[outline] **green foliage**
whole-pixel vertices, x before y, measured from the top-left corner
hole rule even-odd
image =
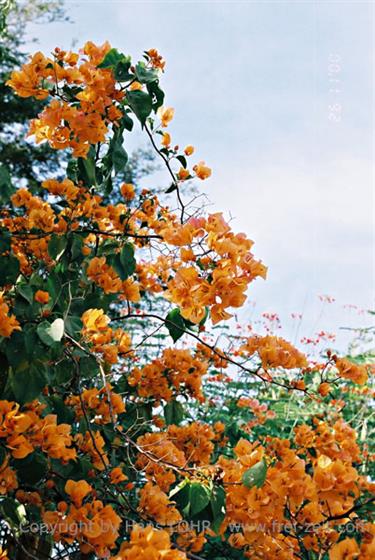
[[[196,522],[200,521],[207,523],[207,528],[209,527],[216,532],[219,528],[225,516],[225,492],[223,487],[210,481],[201,483],[193,480],[185,479],[170,492],[169,497],[175,501],[178,508],[185,520]]]
[[[176,425],[180,424],[185,417],[185,411],[183,405],[178,401],[173,399],[167,403],[164,407],[164,417],[167,425],[175,424]]]
[[[183,336],[186,327],[185,322],[178,308],[175,308],[169,312],[166,318],[166,323],[165,323],[170,335],[175,343],[179,339]]]
[[[264,459],[258,462],[250,468],[243,474],[242,479],[244,485],[249,488],[255,486],[259,488],[264,484],[266,477],[267,471],[267,467],[266,463]]]
[[[138,118],[142,125],[144,125],[148,116],[150,115],[153,108],[152,100],[149,94],[145,92],[136,90],[127,92],[126,96],[129,104],[131,108],[135,114]]]

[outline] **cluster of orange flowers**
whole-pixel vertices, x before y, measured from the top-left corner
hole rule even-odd
[[[0,292],[0,336],[5,337],[10,337],[12,333],[16,330],[21,330],[19,323],[14,315],[9,314],[9,306],[4,300],[3,293]]]
[[[45,406],[34,402],[26,406],[22,412],[18,403],[5,400],[0,401],[0,438],[4,438],[6,441],[5,445],[13,457],[17,459],[22,459],[26,457],[38,447],[52,458],[68,461],[76,457],[76,450],[71,448],[72,442],[72,438],[70,434],[71,428],[68,424],[57,424],[57,416],[51,414],[41,418],[41,414]]]
[[[88,501],[87,498],[93,491],[92,487],[84,480],[76,481],[68,480],[65,486],[65,491],[69,498],[70,503],[62,501],[58,503],[56,511],[44,511],[43,519],[56,542],[70,543],[78,541],[82,553],[87,554],[94,552],[98,558],[108,558],[109,553],[114,547],[119,534],[118,530],[121,523],[121,519],[110,505],[105,505],[99,500]]]
[[[106,469],[109,464],[109,460],[104,448],[105,448],[105,442],[100,432],[91,430],[84,433],[85,434],[80,433],[76,434],[74,438],[75,443],[80,451],[85,455],[89,456],[92,464],[97,470],[102,471]]]
[[[147,433],[137,439],[137,443],[144,452],[139,454],[137,460],[136,465],[139,470],[145,473],[147,479],[157,484],[162,491],[167,492],[172,484],[176,481],[176,477],[172,467],[184,468],[187,462],[184,453],[172,442],[167,433],[161,432],[154,433]]]
[[[103,355],[105,361],[111,364],[117,363],[119,354],[126,354],[130,352],[131,344],[131,338],[129,334],[121,329],[111,329],[108,325],[110,321],[109,317],[105,315],[103,309],[90,309],[85,311],[82,316],[83,328],[82,333],[87,342],[91,344],[95,352]]]
[[[116,124],[123,114],[117,105],[125,94],[116,85],[112,70],[97,67],[111,47],[107,42],[99,48],[89,41],[83,48],[83,59],[79,65],[79,55],[75,53],[67,53],[56,48],[53,58],[48,58],[38,51],[28,63],[23,65],[22,69],[13,73],[7,84],[11,87],[22,97],[35,97],[39,99],[46,99],[51,93],[60,97],[60,99],[53,99],[36,120],[32,119],[29,134],[34,135],[37,143],[47,140],[55,150],[72,148],[74,157],[86,157],[90,145],[105,141],[109,124]],[[74,99],[80,103],[76,107],[64,98],[64,87],[67,85],[79,87],[79,91]]]
[[[185,426],[181,426],[171,425],[168,429],[168,433],[169,437],[176,447],[182,451],[186,458],[186,462],[192,465],[197,465],[201,466],[208,465],[210,461],[211,455],[214,449],[214,445],[213,441],[216,439],[216,435],[213,429],[210,425],[200,422],[192,422]]]
[[[182,520],[182,516],[173,503],[163,491],[157,485],[153,485],[151,482],[147,482],[140,492],[140,497],[138,509],[142,517],[150,521],[154,521],[163,526],[171,526],[176,525]]]
[[[203,402],[204,398],[202,391],[202,376],[206,374],[208,365],[207,363],[193,356],[189,350],[170,348],[164,350],[160,358],[154,360],[142,368],[134,368],[128,378],[129,385],[136,387],[139,397],[152,398],[158,401],[162,399],[169,401],[176,393],[180,394],[184,392],[197,399]]]
[[[121,545],[119,553],[112,560],[187,560],[186,554],[178,550],[172,548],[169,534],[166,530],[155,529],[151,526],[143,528],[139,526],[135,526],[131,533],[129,542],[125,542]]]
[[[344,514],[351,509],[360,492],[373,486],[365,477],[360,475],[353,465],[359,460],[359,450],[355,441],[356,433],[342,420],[336,423],[332,429],[317,418],[314,427],[302,425],[295,429],[297,449],[291,449],[291,441],[267,437],[267,449],[257,441],[252,443],[242,438],[235,447],[236,460],[219,457],[218,464],[223,468],[227,497],[226,518],[221,528],[222,532],[231,525],[239,530],[231,535],[230,542],[234,547],[244,548],[246,557],[256,557],[260,549],[264,552],[262,558],[271,560],[276,557],[291,560],[298,556],[299,545],[293,530],[314,523],[315,529],[301,537],[305,549],[318,552],[331,547],[338,539],[340,534],[333,528],[342,515],[340,523],[344,524],[348,519]],[[265,483],[259,488],[255,486],[249,488],[239,483],[245,471],[264,459],[268,465]],[[316,449],[308,460],[312,468],[307,469],[306,453],[307,447]],[[361,552],[365,560],[370,560],[366,544]],[[290,536],[284,531],[288,525],[291,532]],[[284,512],[287,506],[288,510],[287,519]],[[341,560],[343,556],[332,556]]]
[[[261,360],[262,367],[266,370],[273,368],[281,367],[285,369],[304,368],[308,365],[306,356],[299,351],[288,342],[285,340],[279,337],[269,335],[267,336],[255,336],[248,338],[246,342],[240,349],[245,355],[251,356],[257,352]]]
[[[364,385],[367,381],[368,377],[368,373],[366,365],[359,365],[354,363],[347,359],[343,358],[335,359],[335,365],[338,371],[340,377],[350,380],[357,384]]]
[[[100,390],[94,387],[90,389],[85,389],[80,396],[72,395],[65,400],[65,404],[74,408],[77,420],[84,416],[84,410],[89,414],[93,414],[95,424],[103,425],[111,422],[116,421],[117,415],[123,413],[125,410],[125,405],[121,396],[111,390],[113,388],[108,383],[106,386],[101,388]]]
[[[179,305],[183,317],[194,323],[199,323],[205,317],[206,307],[210,307],[210,316],[214,324],[231,317],[226,308],[241,307],[246,299],[246,291],[250,282],[259,276],[265,278],[266,274],[266,267],[254,258],[250,250],[253,243],[243,234],[234,234],[220,212],[204,218],[191,218],[186,224],[180,225],[174,220],[155,230],[159,232],[167,243],[181,247],[181,259],[185,262],[191,262],[190,266],[180,266],[174,276],[168,283],[168,288],[165,297],[172,302]],[[204,240],[205,250],[200,258],[190,249],[195,240]]]
[[[90,256],[97,239],[96,234],[87,231],[82,252],[89,257],[86,269],[87,277],[109,294],[118,294],[119,299],[134,302],[139,302],[141,289],[163,293],[168,300],[180,306],[182,317],[198,324],[210,309],[211,320],[215,323],[232,317],[227,309],[241,306],[245,302],[248,284],[258,276],[265,277],[266,269],[249,251],[253,243],[242,234],[234,234],[220,213],[204,218],[192,218],[182,225],[178,223],[177,217],[161,206],[156,197],[150,197],[146,194],[142,207],[133,212],[126,224],[128,234],[137,236],[159,235],[168,246],[180,248],[180,260],[163,256],[150,262],[140,262],[136,270],[139,283],[130,278],[122,281],[113,267],[109,265],[105,256]],[[58,215],[49,202],[31,194],[27,189],[20,189],[11,197],[14,207],[24,207],[24,215],[11,218],[5,216],[0,223],[12,232],[25,231],[33,228],[49,234],[65,235],[68,227],[74,231],[83,225],[82,219],[91,218],[98,225],[102,242],[107,239],[106,234],[120,234],[125,229],[121,219],[127,211],[126,204],[105,205],[99,195],[94,195],[65,178],[62,182],[54,180],[45,181],[42,186],[51,194],[65,198],[68,204]],[[27,238],[15,236],[11,247],[19,260],[22,273],[30,273],[32,269],[32,258],[43,260],[50,265],[54,264],[48,254],[49,235]],[[192,249],[196,245],[202,247],[202,256],[195,254]]]

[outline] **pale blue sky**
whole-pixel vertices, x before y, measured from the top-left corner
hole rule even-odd
[[[250,300],[255,300],[259,311],[278,311],[287,327],[291,311],[303,311],[305,319],[300,332],[310,336],[316,329],[337,330],[339,326],[369,324],[367,317],[342,309],[344,304],[351,303],[367,309],[373,307],[374,285],[374,208],[372,191],[374,182],[373,105],[374,3],[370,2],[315,2],[301,1],[287,2],[117,1],[93,2],[66,2],[72,22],[30,28],[30,36],[40,36],[39,49],[48,51],[57,46],[68,48],[74,38],[79,46],[89,39],[100,43],[107,39],[120,50],[139,58],[145,49],[156,47],[168,61],[162,82],[167,93],[166,104],[176,108],[176,116],[170,128],[174,142],[184,145],[192,142],[197,148],[197,155],[213,168],[212,178],[202,184],[213,203],[212,209],[233,215],[233,229],[245,231],[255,242],[254,251],[270,268],[267,282],[257,281],[250,291]],[[322,317],[318,294],[328,294],[336,298],[336,303],[328,307]],[[340,67],[328,66],[338,60]]]

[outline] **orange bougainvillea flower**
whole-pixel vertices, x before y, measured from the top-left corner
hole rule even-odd
[[[167,531],[153,528],[152,526],[141,527],[136,525],[131,533],[129,542],[125,542],[121,545],[119,553],[115,556],[113,560],[187,560],[186,554],[172,547],[169,535]]]
[[[145,52],[150,57],[150,61],[153,67],[162,70],[164,70],[166,62],[156,49],[151,49]]]
[[[250,355],[250,356],[257,352],[260,358],[264,369],[280,367],[291,369],[299,367],[303,368],[307,366],[307,360],[305,355],[300,352],[288,342],[282,338],[268,335],[264,337],[256,336],[248,338],[247,343],[241,347],[241,352],[242,351]]]
[[[171,120],[173,119],[174,115],[174,109],[170,107],[160,107],[158,110],[157,114],[160,119],[162,128],[163,127],[167,127]]]
[[[121,468],[119,467],[115,467],[110,473],[110,479],[113,485],[114,484],[118,484],[128,479],[126,475],[123,473]]]
[[[345,358],[335,359],[335,365],[338,370],[340,377],[350,380],[358,384],[363,385],[367,382],[368,376],[367,370],[366,366],[356,364]]]
[[[89,332],[98,332],[106,330],[107,327],[110,321],[109,317],[105,315],[103,309],[88,309],[83,313],[82,317],[82,321],[85,329]]]
[[[324,382],[319,385],[318,390],[319,394],[324,397],[328,395],[330,393],[331,389],[330,383]]]
[[[193,169],[196,174],[196,176],[202,180],[204,180],[210,177],[212,173],[212,170],[207,166],[206,166],[204,161],[201,161],[193,167]]]
[[[18,483],[16,473],[12,468],[8,466],[9,456],[5,460],[1,466],[0,464],[0,495],[5,495],[16,489],[18,487]]]
[[[10,337],[14,330],[21,330],[21,326],[14,315],[9,315],[9,306],[4,302],[3,295],[0,291],[0,336],[6,337]]]
[[[193,154],[194,152],[194,146],[190,145],[189,145],[185,147],[184,152],[186,156],[189,156]]]
[[[164,132],[162,136],[162,139],[161,144],[166,148],[168,148],[170,145],[171,141],[171,137],[169,133],[168,132]]]
[[[21,70],[12,72],[11,78],[5,83],[7,85],[15,90],[19,96],[24,98],[32,96],[40,100],[46,99],[49,95],[49,90],[41,87],[40,86],[41,81],[47,67],[47,65],[51,63],[50,59],[45,58],[41,52],[36,52],[31,58],[30,62],[22,66]]]
[[[135,195],[135,189],[133,184],[127,183],[123,183],[120,189],[121,193],[125,200],[126,200],[130,201],[134,199]]]
[[[352,538],[346,538],[338,543],[334,544],[329,553],[329,560],[356,560],[359,556],[359,548],[357,542]]]
[[[82,504],[84,498],[92,491],[92,487],[84,480],[77,481],[71,480],[67,480],[65,487],[65,492],[69,495],[75,506],[80,507]]]
[[[49,300],[49,293],[45,291],[39,290],[35,293],[34,297],[35,301],[44,305],[45,304],[47,304]]]
[[[189,170],[182,167],[178,170],[177,177],[180,181],[182,181],[186,180],[189,176],[190,174]]]

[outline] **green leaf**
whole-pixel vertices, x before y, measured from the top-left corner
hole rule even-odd
[[[172,183],[169,188],[164,192],[167,194],[169,194],[175,191],[176,189],[177,191],[177,185],[176,183]]]
[[[96,186],[96,176],[95,159],[95,155],[90,148],[89,155],[85,158],[78,158],[78,179],[82,180],[85,186]]]
[[[130,58],[124,56],[122,60],[119,61],[116,65],[113,70],[115,79],[121,82],[126,82],[130,81],[134,79],[134,75],[131,73],[129,71],[131,65]]]
[[[6,457],[6,451],[4,447],[2,446],[0,446],[0,467],[2,466],[4,461]]]
[[[180,162],[184,169],[185,168],[186,170],[187,166],[187,161],[185,157],[186,156],[181,155],[177,155],[179,156],[176,156],[176,159]]]
[[[164,414],[165,420],[167,425],[175,424],[178,425],[184,418],[184,409],[181,403],[173,399],[167,403],[164,407]]]
[[[155,113],[157,109],[163,105],[165,95],[164,94],[164,93],[159,86],[159,84],[158,80],[156,80],[146,85],[147,89],[152,101],[152,107]]]
[[[127,92],[127,99],[131,108],[143,126],[145,123],[147,118],[150,114],[153,108],[152,103],[152,99],[148,93],[141,91],[137,90]]]
[[[48,346],[51,346],[62,339],[64,332],[64,321],[62,318],[58,318],[51,323],[44,321],[38,325],[37,329],[37,333],[42,342]]]
[[[79,359],[79,366],[80,376],[84,379],[88,379],[94,377],[99,374],[99,368],[98,364],[96,360],[93,356],[87,356]]]
[[[0,167],[0,202],[3,204],[7,204],[10,200],[11,195],[17,190],[12,186],[11,176],[8,169],[5,165],[1,164]]]
[[[17,472],[17,477],[20,482],[25,484],[32,485],[37,484],[46,474],[48,469],[48,465],[47,458],[40,452],[34,452],[23,459],[14,461],[14,466]]]
[[[0,510],[4,519],[9,522],[11,526],[18,526],[25,516],[22,513],[23,510],[21,508],[19,502],[11,498],[7,497],[1,501],[0,506]]]
[[[78,179],[78,164],[77,160],[73,158],[69,160],[67,167],[66,172],[68,179],[69,179],[75,183],[77,183]]]
[[[67,239],[65,235],[52,234],[50,240],[48,244],[48,254],[52,259],[58,261],[61,256],[64,252],[67,245]]]
[[[148,69],[145,64],[144,62],[138,62],[135,68],[135,71],[137,79],[140,83],[147,84],[153,82],[158,79],[158,71],[155,69]]]
[[[11,250],[11,236],[10,232],[4,230],[0,232],[0,254]]]
[[[83,241],[82,237],[78,234],[74,234],[71,243],[70,247],[71,257],[73,261],[83,257],[82,253]]]
[[[225,491],[223,487],[218,485],[214,485],[211,496],[210,506],[212,513],[213,520],[211,525],[212,531],[218,532],[221,524],[225,518],[226,508],[225,509],[226,501],[226,495]]]
[[[178,308],[174,308],[176,309],[171,310],[166,317],[165,323],[170,335],[175,343],[180,338],[181,338],[185,331],[185,323],[183,317],[182,317]]]
[[[267,467],[266,463],[264,459],[261,460],[252,466],[252,467],[245,471],[242,477],[242,481],[245,486],[249,488],[255,486],[259,488],[264,484],[266,477],[267,471]]]
[[[68,334],[74,338],[78,334],[79,334],[83,327],[83,324],[81,318],[77,316],[68,316],[65,321],[65,329]]]
[[[47,379],[45,370],[43,364],[38,365],[36,364],[32,364],[28,369],[21,371],[11,372],[10,377],[10,384],[16,400],[21,404],[30,402],[40,395],[41,392],[47,383]]]
[[[63,360],[54,366],[51,377],[55,385],[63,385],[71,382],[74,374],[74,369],[71,360]]]
[[[111,48],[105,56],[103,60],[97,67],[100,68],[114,68],[117,64],[117,63],[121,61],[126,57],[121,53],[119,53],[117,49],[113,48]]]
[[[126,243],[122,248],[120,255],[120,260],[123,267],[128,277],[135,273],[136,266],[136,261],[134,257],[134,246],[130,243]]]
[[[116,173],[123,172],[128,160],[128,155],[122,144],[122,136],[113,146],[112,157],[113,165]]]
[[[128,113],[125,112],[121,120],[121,126],[125,127],[123,128],[129,131],[132,131],[133,127],[134,124],[132,119],[129,117]]]
[[[20,265],[18,260],[13,254],[8,256],[0,256],[0,286],[4,286],[10,284],[14,284],[19,276],[20,269]]]
[[[34,296],[32,288],[29,285],[25,284],[21,284],[23,285],[18,284],[17,286],[17,290],[20,295],[31,305],[33,305],[34,301]]]
[[[184,479],[181,483],[179,483],[176,487],[172,489],[169,495],[169,499],[173,499],[175,502],[179,510],[184,516],[184,517],[188,517],[190,512],[190,483],[188,479]]]
[[[118,49],[112,48],[105,56],[102,62],[98,66],[98,68],[108,68],[112,69],[115,78],[119,81],[129,81],[133,79],[135,75],[128,73],[131,65],[131,59],[130,57],[118,52]]]
[[[211,488],[205,485],[197,483],[190,483],[190,512],[191,516],[193,516],[200,512],[210,503],[211,495]]]

